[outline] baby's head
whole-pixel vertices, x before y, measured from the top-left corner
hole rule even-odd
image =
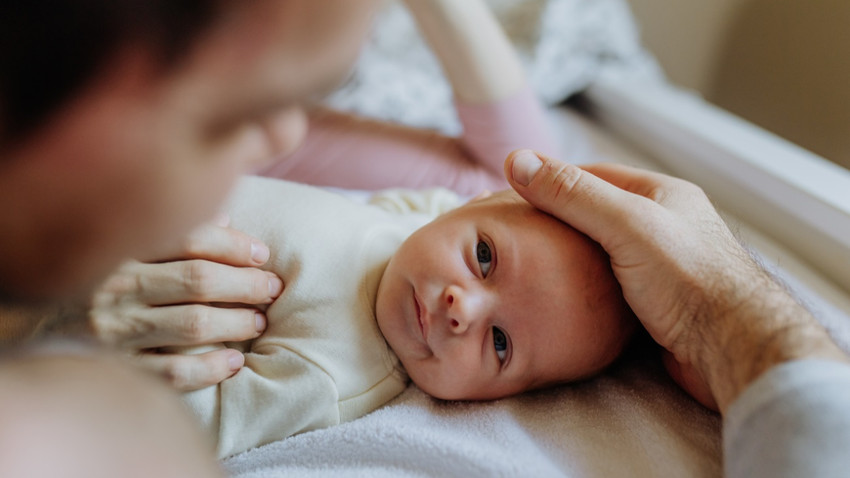
[[[445,214],[413,233],[392,257],[379,284],[376,311],[379,327],[411,378],[422,390],[438,398],[464,400],[493,399],[559,383],[582,379],[596,374],[618,357],[635,328],[636,321],[625,303],[604,251],[586,236],[528,204],[513,191],[505,191],[469,203]]]

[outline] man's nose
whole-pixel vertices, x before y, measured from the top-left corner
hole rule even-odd
[[[446,316],[450,332],[457,334],[462,334],[486,315],[485,299],[481,291],[477,291],[466,289],[456,285],[451,285],[446,288],[444,292],[444,299],[447,311]]]

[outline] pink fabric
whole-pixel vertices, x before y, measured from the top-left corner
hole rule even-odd
[[[277,161],[259,174],[311,184],[356,189],[377,189],[391,187],[419,188],[444,186],[466,195],[477,194],[484,189],[497,190],[508,188],[508,183],[503,178],[502,165],[507,154],[514,149],[529,148],[557,156],[556,143],[551,136],[542,107],[530,89],[526,87],[511,96],[494,104],[471,105],[455,104],[463,127],[461,138],[449,137],[436,132],[372,120],[328,110],[319,111],[311,116],[308,134],[303,145],[294,153]],[[373,164],[368,169],[361,166],[368,161]]]

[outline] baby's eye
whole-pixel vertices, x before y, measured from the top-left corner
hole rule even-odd
[[[492,263],[492,258],[490,246],[484,241],[478,241],[476,248],[476,252],[477,260],[480,266],[482,274],[486,278],[490,270]]]
[[[507,337],[503,331],[497,327],[493,327],[493,335],[494,347],[500,362],[504,362],[507,356],[508,344]]]

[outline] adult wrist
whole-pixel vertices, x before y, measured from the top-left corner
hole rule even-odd
[[[847,361],[847,357],[833,342],[826,331],[806,309],[764,271],[751,271],[754,273],[738,276],[723,285],[721,291],[699,311],[695,320],[695,335],[691,342],[700,341],[694,346],[693,362],[708,384],[722,413],[749,384],[773,367],[789,361],[811,358]]]

